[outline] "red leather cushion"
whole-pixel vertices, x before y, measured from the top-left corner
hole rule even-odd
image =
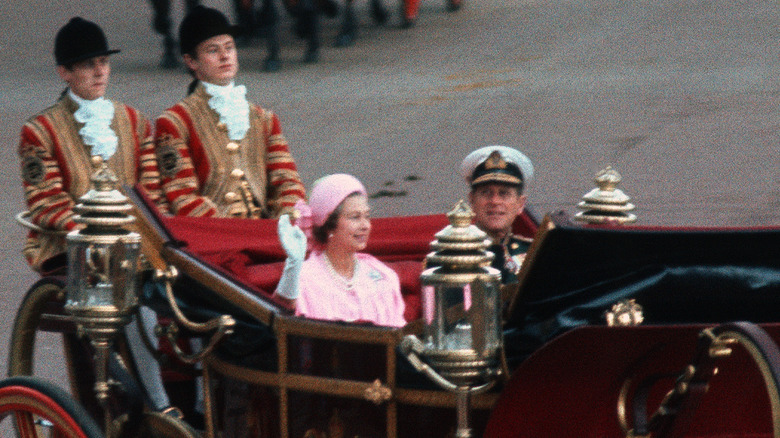
[[[420,276],[423,266],[422,262],[416,261],[394,261],[386,264],[397,273],[399,277],[401,287],[401,291],[405,304],[404,318],[408,322],[421,318],[421,302],[420,295],[421,291],[420,280]]]

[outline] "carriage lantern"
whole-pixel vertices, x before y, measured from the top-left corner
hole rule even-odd
[[[95,172],[91,179],[93,188],[79,199],[80,203],[74,207],[76,223],[83,224],[84,228],[70,232],[66,237],[68,262],[66,311],[71,314],[80,332],[86,334],[95,348],[97,366],[95,390],[99,401],[103,402],[108,398],[109,385],[106,373],[108,355],[114,338],[130,320],[138,304],[136,289],[136,274],[140,248],[140,235],[122,228],[136,220],[128,214],[132,207],[124,195],[117,190],[117,178],[100,157],[93,157],[92,162]]]
[[[468,425],[468,408],[470,395],[491,388],[500,373],[500,357],[502,345],[500,310],[500,272],[489,265],[494,255],[486,250],[489,245],[487,235],[471,223],[474,215],[466,203],[462,201],[448,215],[450,224],[435,235],[436,239],[430,244],[433,251],[426,258],[428,266],[434,266],[424,271],[421,275],[424,328],[422,341],[414,335],[405,336],[401,346],[412,364],[443,388],[456,393],[458,422],[457,437],[471,437]]]

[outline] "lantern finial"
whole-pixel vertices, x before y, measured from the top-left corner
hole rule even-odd
[[[598,187],[583,195],[583,201],[576,206],[581,210],[574,216],[575,220],[592,224],[613,222],[618,223],[630,223],[636,221],[636,215],[628,212],[636,208],[630,202],[630,197],[617,187],[622,180],[622,176],[609,165],[595,175],[594,181]]]
[[[469,206],[464,200],[460,200],[456,205],[454,209],[447,214],[450,224],[454,227],[465,228],[472,224],[473,219],[475,215]]]

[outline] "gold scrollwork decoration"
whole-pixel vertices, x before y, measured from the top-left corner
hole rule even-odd
[[[391,399],[392,395],[392,390],[389,388],[383,385],[379,379],[377,379],[364,391],[364,398],[369,401],[375,404],[375,405],[379,405]]]
[[[610,310],[605,312],[604,315],[608,326],[635,326],[639,325],[644,321],[643,310],[642,306],[636,303],[635,299],[629,299],[625,300],[622,300],[614,304]]]

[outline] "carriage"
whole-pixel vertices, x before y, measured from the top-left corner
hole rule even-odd
[[[79,305],[76,290],[95,279],[45,277],[32,286],[17,311],[9,354],[9,378],[0,383],[0,415],[11,419],[19,436],[95,437],[112,436],[193,437],[505,437],[780,436],[780,317],[780,227],[730,228],[676,228],[634,225],[627,198],[609,180],[581,203],[582,214],[549,213],[541,219],[528,210],[517,220],[514,232],[534,239],[515,285],[502,288],[471,275],[468,304],[462,289],[462,269],[436,276],[440,267],[425,266],[433,255],[458,256],[456,243],[441,250],[442,241],[460,243],[469,226],[444,215],[375,218],[368,250],[400,274],[408,324],[401,328],[297,318],[271,296],[285,260],[272,221],[161,216],[137,187],[123,191],[132,202],[144,267],[137,281],[127,281],[128,263],[116,262],[117,283],[128,283],[127,308],[102,313],[87,297]],[[143,382],[129,355],[120,330],[138,306],[135,296],[158,313],[159,357],[168,394],[185,415],[181,418],[149,409]],[[37,331],[54,331],[63,335],[71,386],[70,394],[32,376],[34,346]],[[430,348],[431,339],[464,328],[471,343],[446,352]],[[94,223],[104,224],[107,216],[118,218],[116,201],[93,197]],[[457,291],[461,301],[440,300],[438,291]],[[87,258],[76,263],[83,269],[96,269]],[[494,295],[494,307],[481,300]],[[89,252],[100,253],[90,241]],[[485,265],[481,258],[471,268]]]

